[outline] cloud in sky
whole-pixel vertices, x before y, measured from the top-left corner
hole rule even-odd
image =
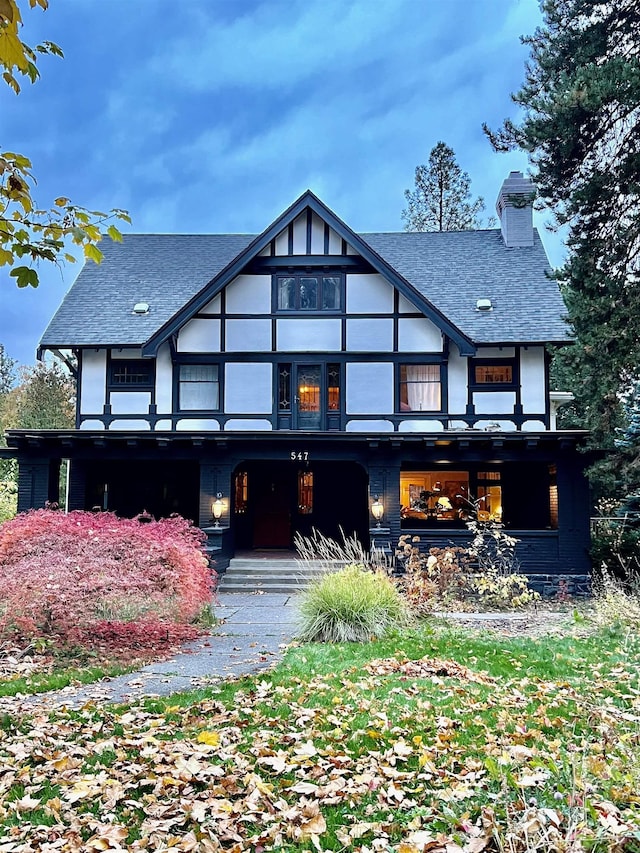
[[[42,79],[16,98],[8,89],[0,92],[3,120],[1,146],[30,155],[38,181],[36,198],[43,207],[61,193],[93,209],[128,208],[137,232],[260,232],[308,186],[356,230],[400,230],[405,188],[412,188],[414,171],[440,139],[449,144],[472,179],[472,192],[483,195],[490,215],[500,184],[510,169],[528,166],[523,154],[495,155],[480,129],[484,120],[494,127],[515,111],[509,95],[521,85],[527,52],[518,39],[541,23],[537,0],[182,0],[109,0],[108,4],[81,0],[56,0],[46,13],[24,7],[24,39],[31,44],[47,37],[63,46],[65,60],[41,59]],[[39,291],[21,292],[1,269],[0,341],[20,362],[32,363],[38,339],[77,271],[42,269]],[[554,264],[562,260],[560,242],[546,240]]]

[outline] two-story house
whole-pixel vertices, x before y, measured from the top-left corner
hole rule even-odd
[[[68,508],[103,508],[131,516],[145,510],[160,517],[177,511],[205,528],[218,515],[221,568],[237,550],[291,548],[295,532],[353,533],[369,545],[374,512],[382,517],[375,542],[394,544],[403,531],[419,534],[423,548],[464,540],[470,500],[479,498],[481,518],[500,520],[520,541],[519,556],[528,574],[588,575],[588,493],[579,446],[585,434],[556,430],[555,411],[564,396],[550,391],[546,344],[569,341],[562,300],[532,220],[533,185],[513,171],[501,187],[497,204],[501,228],[463,232],[357,234],[309,191],[259,235],[132,235],[104,247],[104,262],[83,268],[41,339],[40,351],[76,353],[78,401],[75,431],[9,431],[8,440],[20,462],[19,510],[57,499],[60,460],[69,460]]]

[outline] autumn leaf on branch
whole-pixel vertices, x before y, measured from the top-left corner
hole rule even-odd
[[[97,244],[106,236],[118,242],[123,237],[114,222],[119,220],[130,223],[130,219],[125,210],[114,209],[107,213],[89,210],[74,204],[64,196],[56,198],[51,208],[39,209],[31,193],[36,183],[29,158],[21,154],[7,151],[0,153],[0,266],[11,266],[10,276],[15,279],[18,287],[38,287],[39,277],[34,265],[43,260],[59,265],[62,261],[75,262],[76,256],[67,250],[68,243],[81,248],[84,259],[99,263],[103,256]],[[27,76],[32,84],[39,78],[37,61],[39,53],[63,57],[62,49],[52,42],[46,40],[32,48],[22,40],[20,30],[23,24],[17,0],[0,0],[0,68],[4,82],[18,95],[20,91],[19,75]],[[47,9],[49,0],[28,0],[30,8],[38,6],[43,10]]]

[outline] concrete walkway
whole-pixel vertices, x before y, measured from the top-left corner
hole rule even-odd
[[[151,664],[136,672],[116,677],[82,687],[70,687],[46,694],[0,699],[0,711],[44,707],[80,707],[89,701],[103,704],[133,701],[144,696],[164,696],[205,686],[226,678],[255,673],[272,666],[282,656],[285,646],[294,638],[297,621],[297,597],[286,594],[264,594],[220,593],[214,611],[218,622],[211,634],[190,643],[169,659]]]

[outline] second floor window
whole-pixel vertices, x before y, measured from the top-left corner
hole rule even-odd
[[[498,388],[506,388],[513,387],[515,377],[514,360],[495,361],[475,359],[471,361],[471,372],[470,381],[471,385],[479,390],[490,390]]]
[[[154,374],[155,362],[150,359],[112,359],[110,366],[110,385],[120,390],[138,390],[142,388],[154,386]]]
[[[276,276],[277,311],[332,311],[339,310],[341,306],[341,275],[293,275],[289,276]]]
[[[200,411],[219,410],[219,366],[212,364],[181,364],[179,368],[179,410]]]
[[[399,388],[400,398],[400,411],[420,412],[425,411],[441,411],[441,368],[439,364],[408,364],[400,366]]]

